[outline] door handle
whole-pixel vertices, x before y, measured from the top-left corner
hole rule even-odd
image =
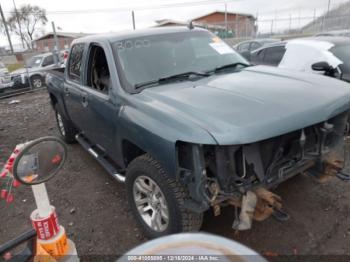
[[[87,94],[82,94],[82,105],[85,107],[89,106],[88,105]]]
[[[70,93],[69,88],[66,86],[64,86],[64,93],[68,96]]]

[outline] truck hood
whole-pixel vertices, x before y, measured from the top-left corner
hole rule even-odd
[[[325,121],[340,113],[350,109],[350,85],[338,80],[318,75],[287,71],[287,70],[263,66],[258,66],[245,69],[239,72],[217,75],[192,82],[182,82],[145,89],[138,96],[143,97],[149,106],[155,107],[168,115],[171,122],[171,116],[181,119],[207,131],[218,143],[222,145],[251,143],[280,135]]]

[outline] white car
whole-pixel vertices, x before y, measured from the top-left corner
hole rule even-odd
[[[4,90],[13,86],[13,80],[12,82],[11,77],[8,70],[5,65],[1,62],[0,63],[0,92],[3,92]]]
[[[312,73],[324,74],[328,76],[340,78],[345,81],[350,82],[350,38],[346,37],[313,37],[311,38],[305,38],[297,39],[281,42],[258,49],[251,53],[250,62],[254,65],[267,65],[274,66],[286,69]]]

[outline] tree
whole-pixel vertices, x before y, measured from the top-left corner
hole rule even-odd
[[[8,19],[8,24],[11,31],[12,32],[22,38],[26,44],[28,48],[32,48],[32,43],[33,37],[38,28],[45,25],[48,20],[46,16],[46,10],[37,6],[33,6],[28,4],[21,6],[17,11],[17,15],[15,9],[12,10],[11,14]]]
[[[2,18],[0,16],[0,34],[5,34],[4,25]]]

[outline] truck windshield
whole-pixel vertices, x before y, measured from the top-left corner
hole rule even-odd
[[[135,90],[135,87],[143,83],[171,76],[188,72],[207,72],[219,67],[231,64],[239,63],[248,64],[248,62],[220,39],[214,35],[206,31],[189,31],[187,32],[160,34],[122,40],[114,43],[113,48],[117,58],[117,63],[122,70],[122,79],[124,83],[130,91]]]
[[[43,58],[42,56],[35,56],[31,58],[30,58],[27,64],[27,67],[32,68],[40,66],[41,62]]]

